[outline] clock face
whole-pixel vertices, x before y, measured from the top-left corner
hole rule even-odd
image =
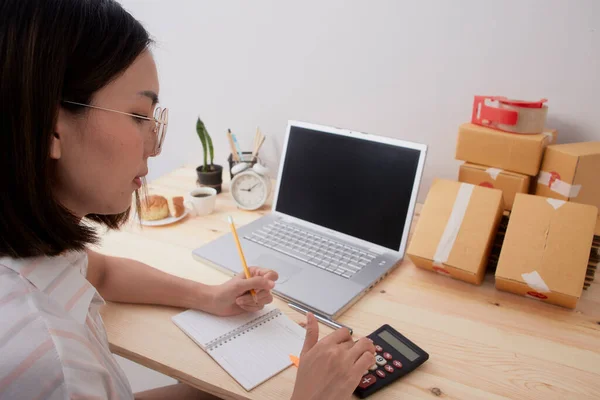
[[[244,172],[235,176],[232,182],[231,192],[234,199],[240,208],[251,210],[259,208],[266,202],[268,194],[267,191],[267,187],[264,180],[253,172]]]

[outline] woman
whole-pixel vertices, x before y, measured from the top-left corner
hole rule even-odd
[[[90,221],[115,229],[127,220],[133,194],[141,188],[149,157],[158,155],[164,138],[166,112],[157,107],[159,88],[155,63],[149,49],[151,41],[143,26],[112,0],[3,0],[0,6],[0,149],[0,203],[3,211],[0,221],[0,394],[1,399],[73,399],[77,398],[130,399],[134,397],[126,378],[109,351],[106,334],[98,311],[104,300],[123,302],[160,304],[197,309],[223,316],[258,310],[273,299],[270,291],[278,277],[276,272],[253,267],[251,279],[234,278],[219,286],[209,286],[168,275],[134,260],[104,256],[87,248],[98,240]],[[292,399],[348,399],[367,368],[374,363],[374,347],[367,338],[354,343],[346,329],[338,330],[317,343],[318,327],[313,315],[307,318],[307,333]],[[136,398],[213,398],[186,386],[176,385],[135,395]],[[251,289],[258,291],[258,305],[247,293]]]

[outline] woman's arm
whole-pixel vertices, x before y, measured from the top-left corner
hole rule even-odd
[[[187,308],[192,308],[223,316],[239,314],[246,311],[256,311],[273,300],[270,290],[278,278],[277,272],[259,268],[251,268],[252,279],[245,279],[240,275],[220,285],[207,285],[168,274],[135,260],[104,255],[88,249],[88,269],[87,278],[105,300],[117,302],[166,305]],[[249,293],[250,288],[257,292],[258,303],[255,303]]]
[[[88,249],[88,271],[87,278],[105,300],[117,302],[169,305],[187,308],[199,308],[206,311],[210,311],[211,306],[214,301],[216,286],[211,286],[174,276],[153,268],[146,264],[131,259],[114,257],[101,254]]]

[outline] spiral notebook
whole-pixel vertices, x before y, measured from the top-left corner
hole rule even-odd
[[[219,317],[196,310],[188,310],[172,317],[172,321],[197,344],[205,351],[246,390],[250,390],[274,376],[291,365],[289,354],[299,356],[304,342],[305,330],[275,307],[269,305],[257,312],[230,317]]]

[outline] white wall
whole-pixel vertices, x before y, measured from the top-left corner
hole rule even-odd
[[[201,163],[201,146],[195,134],[195,118],[201,115],[214,139],[218,162],[224,163],[228,152],[224,134],[229,127],[240,137],[243,146],[249,149],[257,124],[268,137],[262,153],[269,166],[277,168],[287,119],[296,119],[426,143],[430,146],[421,195],[422,201],[434,176],[456,179],[459,162],[454,160],[454,147],[458,124],[469,120],[473,94],[489,94],[528,99],[549,98],[549,126],[559,129],[560,141],[600,140],[600,114],[597,110],[600,91],[600,2],[596,0],[424,1],[365,0],[361,1],[323,0],[286,1],[278,0],[258,1],[122,0],[123,5],[142,21],[158,43],[154,51],[159,67],[162,103],[170,107],[171,122],[163,154],[151,162],[150,180],[188,162]]]

